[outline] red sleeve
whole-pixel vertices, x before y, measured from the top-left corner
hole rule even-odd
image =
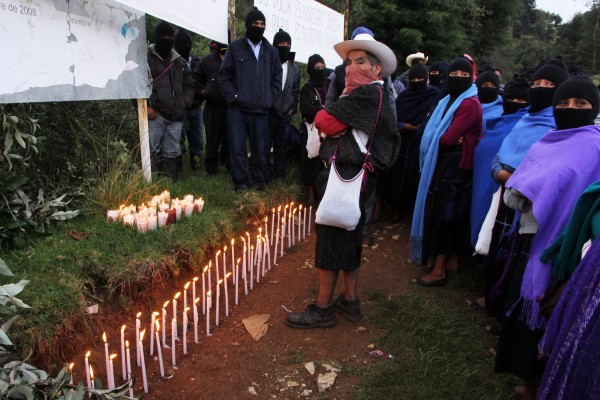
[[[458,108],[455,113],[452,121],[447,131],[442,136],[439,143],[441,147],[450,147],[456,145],[458,140],[468,132],[477,116],[477,108],[475,103],[470,99],[465,99]]]
[[[316,127],[318,128],[319,132],[323,132],[325,135],[330,136],[335,135],[351,127],[340,121],[325,110],[320,110],[316,115],[314,121]]]

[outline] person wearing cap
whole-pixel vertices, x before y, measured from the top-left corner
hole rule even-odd
[[[588,186],[600,179],[600,129],[593,125],[600,106],[600,96],[592,80],[583,74],[563,81],[556,90],[550,103],[556,123],[556,130],[549,131],[533,144],[505,185],[504,201],[506,205],[528,216],[527,231],[522,231],[522,222],[515,242],[516,256],[511,259],[508,271],[504,319],[499,336],[495,366],[495,373],[511,373],[525,381],[525,399],[535,399],[537,386],[543,370],[543,363],[538,357],[538,346],[551,309],[546,311],[542,307],[545,303],[545,293],[551,283],[552,267],[548,262],[553,257],[543,253],[559,236],[565,227],[579,197]]]
[[[228,48],[227,44],[211,41],[210,46],[211,52],[201,59],[198,73],[201,95],[206,101],[203,112],[204,124],[206,128],[206,141],[205,168],[208,175],[213,176],[218,173],[219,164],[224,165],[229,169],[229,157],[227,135],[227,104],[216,81],[217,76]]]
[[[425,266],[431,257],[435,260],[430,273],[413,280],[413,283],[423,286],[443,286],[446,282],[446,270],[456,270],[458,254],[463,252],[468,242],[469,213],[472,190],[473,156],[474,150],[482,134],[481,106],[477,96],[477,89],[472,80],[473,68],[467,59],[459,56],[450,65],[448,71],[448,85],[449,95],[439,102],[427,124],[420,144],[422,169],[414,211],[410,236],[410,259]]]
[[[253,187],[259,189],[270,183],[271,175],[267,151],[269,142],[268,115],[282,92],[282,69],[278,51],[264,37],[266,18],[260,10],[255,8],[247,14],[245,21],[246,31],[245,36],[230,43],[217,78],[218,85],[228,106],[227,116],[231,174],[236,192],[243,191]],[[247,153],[247,141],[250,145],[251,156],[250,169]]]
[[[419,64],[424,65],[427,63],[428,59],[423,52],[418,52],[409,55],[406,59],[406,64],[408,68],[405,72],[401,74],[399,78],[402,83],[407,87],[409,84],[408,72],[413,65]]]
[[[200,62],[199,58],[191,54],[192,46],[192,41],[187,31],[183,29],[179,29],[174,38],[174,48],[176,52],[180,54],[182,58],[190,69],[196,88],[194,95],[194,100],[186,115],[186,120],[183,129],[184,134],[181,139],[182,147],[182,152],[185,152],[184,140],[184,136],[187,138],[188,144],[190,168],[196,171],[204,145],[204,130],[201,107],[203,100],[200,94],[200,84],[198,80],[198,71]]]
[[[366,176],[365,186],[360,197],[362,215],[357,227],[352,232],[345,229],[319,224],[315,228],[317,236],[316,243],[315,266],[318,270],[319,292],[317,299],[302,312],[287,313],[285,323],[292,328],[332,327],[336,325],[336,309],[347,319],[355,323],[361,319],[360,303],[357,292],[358,273],[361,262],[363,225],[365,220],[364,201],[374,190],[375,183],[371,178],[371,169],[387,170],[393,163],[397,155],[400,137],[390,108],[382,106],[385,97],[382,78],[390,75],[396,69],[396,58],[391,49],[368,34],[358,34],[355,39],[336,44],[334,48],[346,64],[345,87],[343,94],[335,103],[318,112],[315,118],[315,126],[326,136],[320,147],[320,159],[327,163],[335,153],[335,167],[343,179],[353,178],[365,166]],[[330,168],[322,170],[317,190],[324,193]],[[344,281],[344,292],[334,300],[334,292],[340,272]],[[369,147],[367,165],[364,166],[367,148]]]
[[[173,49],[175,32],[172,26],[163,21],[156,26],[154,34],[154,43],[149,46],[147,57],[152,90],[150,95],[148,109],[150,149],[154,168],[156,166],[160,157],[164,160],[164,167],[166,172],[173,181],[177,181],[179,177],[179,161],[181,154],[181,138],[183,123],[186,117],[188,109],[192,106],[194,99],[195,86],[190,69],[180,55]]]
[[[300,69],[294,64],[295,53],[290,51],[292,42],[291,36],[286,32],[281,29],[275,35],[273,41],[273,46],[277,49],[282,68],[282,94],[275,103],[269,117],[269,124],[271,140],[273,151],[273,174],[275,179],[285,179],[287,172],[287,167],[286,152],[284,140],[284,131],[291,121],[292,116],[296,114],[298,105],[298,98],[300,87]]]

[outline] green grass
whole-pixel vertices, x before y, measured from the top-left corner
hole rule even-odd
[[[509,377],[493,374],[494,360],[488,349],[495,346],[497,337],[486,333],[483,327],[492,321],[482,312],[466,308],[465,299],[473,280],[468,272],[448,288],[436,289],[423,289],[389,301],[381,296],[370,296],[376,300],[376,312],[371,318],[374,323],[384,329],[384,333],[377,341],[377,348],[392,354],[394,358],[354,371],[362,376],[361,386],[357,395],[358,399],[430,400],[437,399],[475,400],[482,399],[516,399],[512,391],[505,382]]]
[[[182,197],[189,193],[205,198],[204,213],[188,218],[183,217],[177,224],[142,235],[119,224],[105,224],[105,210],[90,210],[81,217],[59,225],[53,235],[23,249],[0,255],[14,272],[15,278],[0,277],[0,283],[12,282],[18,279],[28,279],[30,283],[19,297],[32,307],[23,320],[11,330],[10,336],[23,351],[32,347],[40,350],[53,344],[58,332],[74,329],[87,306],[96,303],[126,303],[154,286],[159,286],[167,279],[178,276],[185,271],[203,266],[214,246],[222,246],[248,224],[279,202],[296,197],[298,186],[278,184],[264,192],[247,192],[237,195],[226,172],[210,179],[203,173],[187,174],[185,179],[175,184],[164,181],[161,191],[167,186],[173,197]],[[86,239],[79,241],[71,239],[68,234],[69,230],[83,231],[91,233]]]

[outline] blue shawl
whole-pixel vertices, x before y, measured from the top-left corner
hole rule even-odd
[[[511,167],[517,169],[519,165],[529,150],[532,144],[538,141],[540,138],[551,130],[556,128],[552,107],[548,107],[535,113],[528,113],[517,123],[511,132],[503,142],[498,154],[500,163]]]
[[[482,125],[485,130],[486,123],[489,119],[500,117],[504,112],[502,104],[502,97],[498,95],[497,99],[492,102],[488,103],[481,103],[482,111]]]
[[[477,88],[474,83],[471,87],[464,92],[448,107],[450,100],[450,95],[448,95],[441,100],[434,110],[425,128],[421,142],[420,149],[420,167],[421,173],[413,216],[410,238],[410,259],[414,261],[419,260],[422,254],[422,242],[424,230],[424,219],[425,203],[428,191],[435,169],[438,157],[439,141],[442,136],[449,128],[456,112],[463,100],[477,95]]]
[[[600,392],[600,375],[597,370],[600,362],[600,292],[600,240],[595,240],[588,252],[576,269],[555,308],[549,321],[545,335],[540,342],[539,347],[541,353],[550,355],[537,395],[537,400],[569,399],[589,399],[596,398]]]
[[[491,204],[492,197],[499,185],[492,179],[490,171],[492,163],[501,146],[503,141],[515,126],[527,112],[527,108],[523,108],[516,113],[493,118],[488,120],[483,133],[483,137],[475,149],[474,156],[473,181],[472,203],[471,210],[471,245],[475,247],[481,227]]]

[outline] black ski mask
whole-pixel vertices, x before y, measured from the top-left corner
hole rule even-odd
[[[408,73],[409,83],[409,88],[414,91],[420,92],[425,90],[427,87],[427,82],[428,74],[426,69],[423,65],[419,64],[414,64],[410,69]],[[414,80],[419,79],[421,80]]]
[[[555,87],[551,88],[543,87],[530,88],[530,101],[531,105],[530,112],[538,112],[546,108],[551,107],[555,92],[557,87],[561,85],[569,77],[567,68],[566,67],[562,60],[554,58],[549,61],[537,69],[531,81],[532,83],[537,80],[543,79],[554,83]]]
[[[328,82],[327,78],[328,76],[327,69],[315,69],[315,64],[320,63],[318,62],[325,64],[324,60],[319,54],[315,54],[310,56],[308,60],[307,68],[307,72],[310,78],[310,81],[314,86],[319,87],[325,86]]]
[[[529,106],[529,83],[526,78],[521,76],[522,77],[517,77],[507,83],[505,86],[503,97],[503,105],[504,115],[516,113],[520,109]],[[515,102],[510,99],[520,99],[525,101],[523,102]]]
[[[455,98],[459,96],[468,89],[470,88],[473,83],[472,77],[473,73],[472,65],[466,58],[462,57],[457,57],[450,65],[448,71],[448,89],[450,96]],[[451,73],[458,70],[467,72],[471,75],[467,77],[450,76]]]
[[[492,103],[498,98],[500,81],[498,76],[492,71],[486,71],[477,76],[476,83],[478,91],[478,97],[481,103]],[[486,83],[492,83],[496,87],[482,87]]]
[[[594,125],[594,121],[598,113],[600,105],[600,93],[590,78],[585,75],[577,75],[572,78],[564,82],[561,86],[557,88],[553,101],[553,111],[556,124],[558,130],[571,129],[589,125]],[[592,104],[592,108],[557,108],[557,103],[561,100],[566,100],[570,98],[586,99]]]
[[[171,51],[173,47],[174,41],[173,37],[175,33],[174,30],[170,24],[164,21],[162,21],[156,26],[154,34],[154,39],[155,49],[158,54],[164,59],[170,59],[171,55]]]
[[[432,74],[430,71],[429,76],[429,84],[435,87],[439,87],[441,81],[440,79],[440,75],[439,73],[435,74]],[[437,72],[439,72],[438,70]]]
[[[266,19],[263,13],[255,7],[249,12],[246,17],[245,24],[246,30],[246,34],[247,38],[254,43],[257,43],[261,41],[264,35],[265,27],[259,27],[251,25],[256,21],[266,22]]]
[[[186,61],[189,60],[190,55],[192,47],[192,42],[190,37],[188,33],[184,30],[180,29],[175,36],[174,43],[174,48],[176,52],[182,56]]]
[[[280,61],[282,64],[288,61],[291,48],[288,46],[276,46],[277,50],[278,50],[279,56]]]

